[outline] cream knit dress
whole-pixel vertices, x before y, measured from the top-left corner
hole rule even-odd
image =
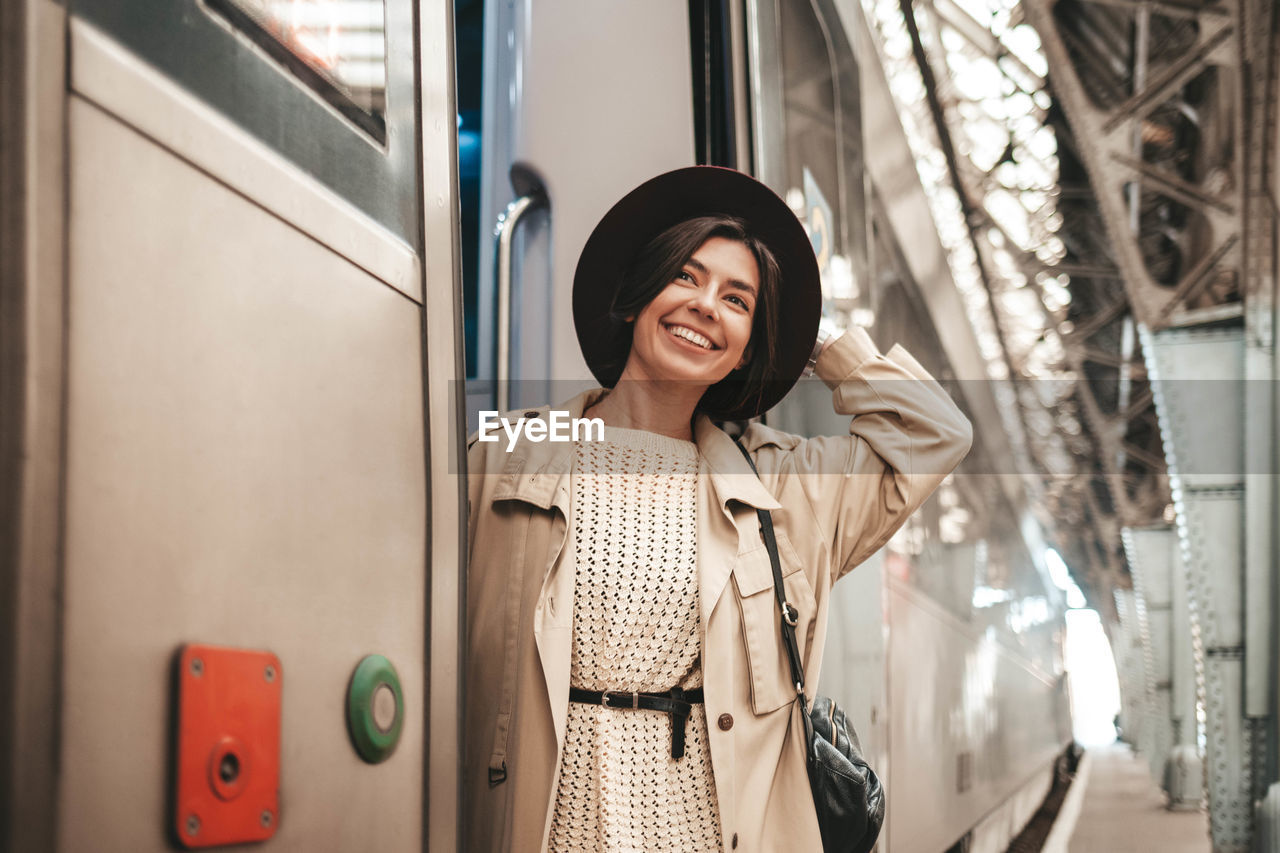
[[[703,685],[696,557],[697,445],[649,432],[609,427],[602,442],[583,442],[576,445],[571,490],[575,578],[571,685],[582,689],[657,692]],[[570,703],[549,842],[551,851],[719,851],[723,848],[711,766],[704,706],[696,703],[686,723],[685,755],[679,761],[671,757],[671,718],[666,713]]]

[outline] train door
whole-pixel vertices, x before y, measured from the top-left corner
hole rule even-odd
[[[691,11],[684,0],[637,3],[586,4],[565,0],[513,3],[506,0],[457,0],[464,238],[463,248],[468,338],[468,416],[474,429],[477,410],[554,403],[570,396],[590,378],[577,344],[570,308],[572,281],[578,254],[599,217],[625,192],[655,174],[696,162],[689,39]]]
[[[3,436],[6,463],[5,530],[18,532],[0,564],[0,670],[4,733],[0,741],[0,846],[17,849],[149,851],[264,839],[267,849],[400,851],[456,848],[460,495],[455,436],[460,423],[455,285],[455,179],[449,5],[408,0],[28,0],[4,5],[5,94],[0,122],[24,129],[0,165],[6,181],[4,244],[21,255],[5,267],[6,331]],[[196,755],[195,789],[182,788],[197,721],[223,752]],[[209,717],[198,722],[177,697],[199,695]],[[270,653],[248,669],[234,649]],[[179,656],[190,643],[218,647]],[[241,714],[262,724],[237,729]]]

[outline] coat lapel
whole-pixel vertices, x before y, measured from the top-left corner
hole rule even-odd
[[[720,505],[725,506],[731,501],[737,501],[758,509],[772,510],[781,508],[781,504],[764,486],[732,439],[705,416],[699,415],[695,425],[695,438],[700,453],[707,466],[713,490]]]
[[[701,455],[698,518],[698,561],[700,601],[703,635],[707,637],[707,625],[737,561],[737,555],[749,547],[757,524],[737,521],[731,501],[757,509],[772,510],[780,508],[780,504],[765,488],[731,438],[701,414],[695,424],[695,438]]]

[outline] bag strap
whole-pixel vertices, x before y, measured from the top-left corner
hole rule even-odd
[[[757,508],[756,511],[759,522],[761,535],[769,555],[773,576],[775,597],[781,614],[781,631],[784,644],[786,648],[792,677],[792,682],[803,704],[805,682],[803,668],[795,634],[795,629],[798,619],[798,610],[786,598],[776,539],[770,511]],[[754,473],[759,476],[758,471],[748,452],[736,437],[734,442],[747,461]]]

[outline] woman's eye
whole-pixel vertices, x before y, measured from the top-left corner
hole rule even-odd
[[[746,300],[739,296],[735,295],[731,295],[727,298],[736,304],[744,310],[749,310],[750,307]]]
[[[677,274],[676,279],[692,283],[695,281],[691,274],[686,271],[681,271]]]

